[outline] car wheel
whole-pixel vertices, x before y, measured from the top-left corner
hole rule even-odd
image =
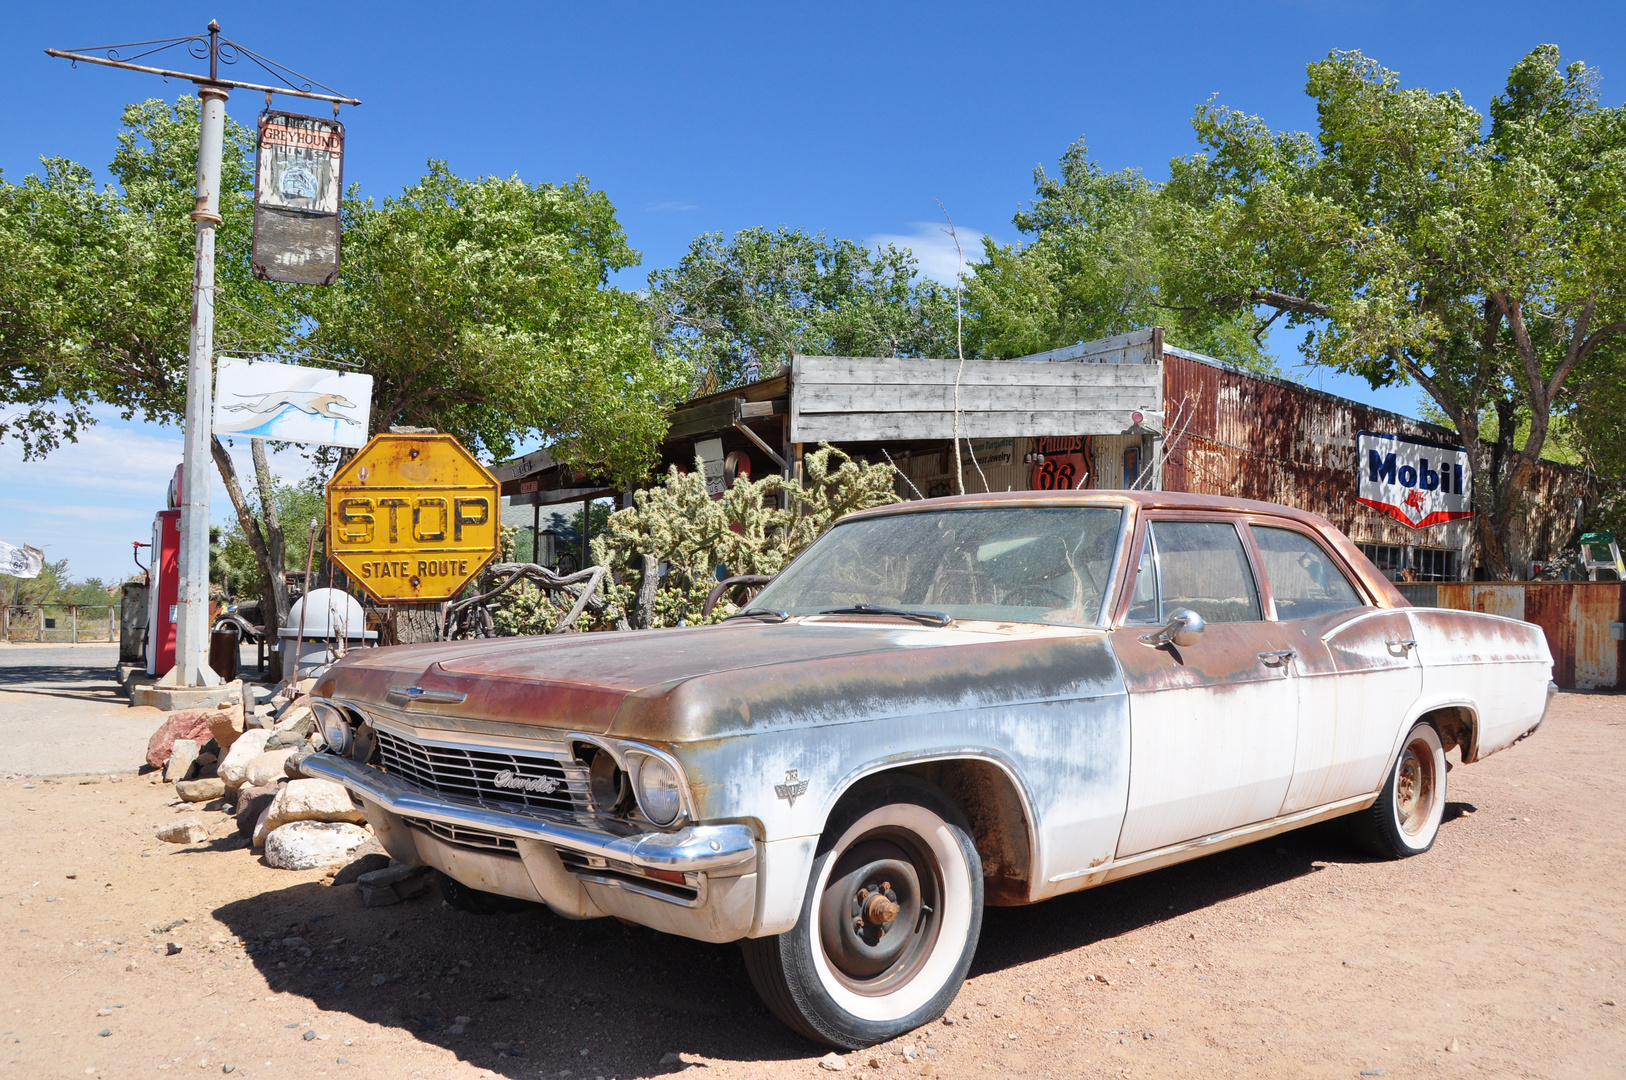
[[[742,942],[752,983],[777,1017],[808,1039],[840,1048],[855,1049],[886,1041],[940,1017],[961,988],[979,939],[983,907],[982,865],[961,811],[938,789],[911,776],[891,776],[849,795],[838,807],[820,841],[799,920],[789,933]]]
[[[1447,771],[1444,748],[1438,732],[1430,722],[1416,723],[1406,737],[1398,759],[1374,805],[1358,817],[1358,832],[1367,847],[1380,857],[1396,859],[1423,853],[1432,847],[1442,821],[1446,798]]]
[[[483,915],[524,911],[538,906],[525,900],[471,888],[437,869],[434,873],[439,891],[443,899],[452,907],[472,914]]]

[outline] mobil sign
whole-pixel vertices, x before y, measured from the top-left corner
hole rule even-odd
[[[1415,529],[1472,516],[1470,475],[1467,454],[1462,449],[1403,435],[1383,435],[1364,431],[1357,434],[1359,502],[1388,515]]]

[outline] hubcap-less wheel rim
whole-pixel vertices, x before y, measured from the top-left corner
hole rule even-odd
[[[865,997],[891,994],[915,978],[931,957],[941,923],[941,875],[931,852],[907,831],[884,828],[864,835],[839,856],[819,900],[819,944],[833,976],[850,990]]]
[[[1409,836],[1417,836],[1427,828],[1431,819],[1436,794],[1434,749],[1421,739],[1415,739],[1405,748],[1396,774],[1395,807],[1400,829]]]

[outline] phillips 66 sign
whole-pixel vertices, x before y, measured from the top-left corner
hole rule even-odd
[[[1407,436],[1359,432],[1357,437],[1359,501],[1415,529],[1472,516],[1468,455],[1462,449]]]

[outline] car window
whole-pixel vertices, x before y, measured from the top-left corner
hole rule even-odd
[[[1178,608],[1190,608],[1210,623],[1258,621],[1262,618],[1258,593],[1238,530],[1229,522],[1154,521],[1150,527],[1156,558],[1162,618]]]
[[[1284,528],[1253,526],[1253,533],[1275,604],[1278,619],[1289,620],[1312,618],[1346,609],[1364,606],[1365,602],[1325,550],[1315,541],[1301,533]]]
[[[1161,622],[1158,598],[1157,570],[1150,528],[1144,539],[1135,573],[1136,577],[1131,605],[1126,620],[1133,622]]]
[[[1097,624],[1118,541],[1122,509],[1100,506],[923,511],[864,518],[838,525],[817,541],[754,600],[753,607],[805,614],[862,604],[941,612],[958,619],[1004,620],[1079,625]]]

